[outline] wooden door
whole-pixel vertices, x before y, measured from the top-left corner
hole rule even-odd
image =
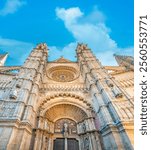
[[[72,139],[68,139],[67,141],[68,147],[67,145],[68,149],[69,150],[79,150],[79,144],[77,140],[73,138],[74,139],[70,138]]]
[[[58,138],[54,140],[54,143],[53,150],[64,150],[65,144],[64,146],[65,142],[64,138]]]

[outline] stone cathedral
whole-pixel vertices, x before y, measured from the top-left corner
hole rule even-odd
[[[4,64],[8,55],[0,55],[0,150],[133,150],[134,111],[133,113],[134,106],[133,89],[134,80],[133,76],[134,70],[134,64],[133,57],[129,56],[114,55],[114,56],[119,66],[103,66],[95,56],[90,48],[85,44],[78,44],[76,50],[77,61],[75,62],[66,59],[62,57],[54,61],[48,61],[48,49],[46,44],[42,43],[32,50],[30,54],[22,66],[5,66]]]

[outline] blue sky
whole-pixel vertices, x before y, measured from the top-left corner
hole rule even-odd
[[[116,63],[112,55],[115,53],[127,55],[133,55],[133,47],[134,43],[133,34],[134,31],[133,26],[134,26],[133,19],[133,0],[115,0],[117,1],[109,0],[71,0],[44,0],[46,1],[38,0],[1,0],[0,5],[0,53],[9,52],[9,56],[6,65],[21,65],[29,54],[32,48],[36,46],[37,43],[46,42],[49,47],[49,60],[54,60],[61,56],[69,59],[75,61],[75,48],[78,42],[83,42],[88,44],[89,46],[104,65],[115,65]]]

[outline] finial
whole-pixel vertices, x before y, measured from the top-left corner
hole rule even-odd
[[[46,43],[41,43],[36,45],[38,46],[35,48],[40,49],[47,49],[47,47]]]

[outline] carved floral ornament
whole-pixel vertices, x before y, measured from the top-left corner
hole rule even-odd
[[[50,68],[47,72],[48,77],[53,80],[59,82],[70,82],[76,79],[76,77],[77,79],[79,75],[76,69],[72,67],[66,66],[58,66]]]

